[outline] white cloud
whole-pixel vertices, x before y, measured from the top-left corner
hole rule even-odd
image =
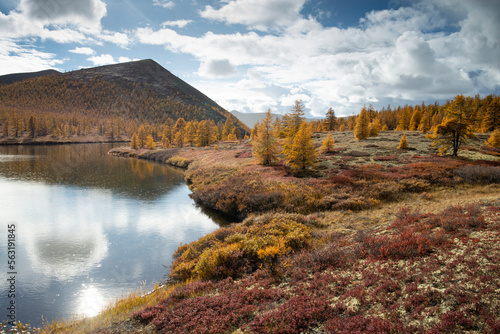
[[[86,47],[77,47],[74,49],[68,51],[74,53],[78,54],[89,55],[89,56],[95,54],[95,52],[92,48]]]
[[[201,64],[198,72],[201,76],[206,77],[226,77],[233,76],[238,74],[237,68],[226,59],[220,60],[209,60]]]
[[[109,54],[102,54],[102,55],[90,57],[86,60],[93,62],[94,66],[100,66],[112,64],[115,64],[116,62],[113,58],[113,56]]]
[[[123,63],[133,61],[128,57],[127,57],[122,56],[118,58],[118,63]]]
[[[19,7],[22,13],[24,13],[30,21],[39,22],[43,24],[67,24],[80,25],[89,29],[100,29],[100,21],[106,14],[106,4],[100,0],[54,0],[50,1],[28,0],[21,0]]]
[[[178,28],[183,28],[190,23],[194,22],[191,20],[177,20],[175,21],[166,21],[162,23],[162,27],[173,26],[180,27]]]
[[[56,66],[63,63],[63,61],[56,59],[56,55],[52,53],[47,53],[38,51],[29,46],[25,46],[19,45],[10,40],[0,38],[0,75],[12,73],[32,72],[35,71],[45,70],[49,68],[56,68]]]
[[[226,22],[230,24],[243,24],[256,29],[265,31],[271,29],[286,27],[292,25],[298,21],[303,20],[299,14],[306,0],[268,0],[264,1],[258,0],[232,0],[228,1],[220,1],[225,4],[220,9],[215,9],[211,6],[207,5],[204,10],[199,13],[204,18]]]
[[[160,6],[164,8],[171,9],[175,7],[175,3],[173,1],[167,0],[153,0],[153,4],[156,6]]]
[[[130,42],[127,34],[118,32],[112,32],[106,30],[96,36],[96,38],[97,38],[104,41],[113,43],[120,46],[124,48],[128,46]]]
[[[274,32],[269,34],[252,32],[227,34],[208,33],[198,37],[183,35],[165,27],[159,30],[144,28],[136,30],[136,36],[141,43],[165,46],[168,50],[192,55],[200,61],[199,77],[214,77],[218,73],[236,74],[236,66],[248,68],[247,75],[238,77],[239,81],[223,82],[220,90],[206,86],[207,92],[228,109],[263,111],[267,109],[263,104],[282,110],[293,98],[302,97],[315,115],[323,115],[330,106],[344,115],[359,111],[363,104],[376,103],[408,103],[450,98],[457,94],[470,94],[499,88],[500,76],[500,37],[498,33],[500,18],[500,7],[490,0],[421,0],[395,10],[371,11],[361,20],[359,26],[342,29],[334,27],[321,27],[314,19],[301,17],[302,0],[273,0],[269,1],[245,0],[226,0],[218,10],[208,5],[200,14],[205,18],[232,24],[242,24],[254,29]],[[241,89],[242,85],[248,85],[248,80],[267,86],[271,83],[287,92],[279,96],[258,88]],[[276,14],[280,6],[280,16]]]

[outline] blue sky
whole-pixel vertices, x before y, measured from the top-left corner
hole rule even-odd
[[[339,116],[358,113],[362,106],[372,104],[377,108],[389,105],[431,103],[452,98],[458,94],[500,94],[500,1],[494,0],[198,0],[0,0],[0,74],[34,71],[52,68],[64,71],[141,59],[151,58],[216,101],[225,109],[246,112],[263,112],[269,108],[276,113],[286,113],[297,99],[304,100],[309,116],[323,116],[331,106]]]

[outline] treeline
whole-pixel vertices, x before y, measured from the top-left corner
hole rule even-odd
[[[132,135],[130,147],[135,149],[141,148],[156,149],[156,142],[160,141],[163,148],[174,147],[195,146],[202,147],[210,145],[221,140],[237,140],[249,137],[237,125],[237,119],[233,116],[229,116],[224,123],[220,122],[216,124],[213,120],[191,121],[186,122],[183,118],[179,118],[175,123],[170,119],[158,127],[141,125]]]
[[[449,112],[453,107],[453,101],[448,101],[442,105],[436,103],[427,105],[423,103],[419,105],[412,106],[410,105],[398,106],[397,108],[385,107],[380,110],[376,110],[370,105],[361,109],[368,114],[370,123],[376,123],[380,124],[380,130],[406,130],[426,132],[441,124]],[[489,132],[500,128],[500,97],[495,95],[489,95],[483,98],[478,95],[471,97],[465,97],[464,107],[470,115],[470,119],[472,128],[475,132]],[[329,109],[326,114],[326,119],[312,122],[314,132],[327,131],[353,131],[355,128],[357,115],[336,118],[333,109]]]
[[[51,135],[55,137],[92,134],[105,135],[112,137],[130,137],[141,125],[154,128],[149,133],[157,139],[161,136],[160,125],[165,124],[169,125],[181,118],[187,121],[198,122],[209,119],[224,126],[226,120],[232,116],[232,121],[242,132],[246,132],[246,127],[227,112],[206,104],[202,107],[185,102],[195,97],[185,95],[180,91],[168,98],[159,96],[152,88],[142,84],[120,79],[112,81],[103,80],[98,76],[86,80],[74,79],[67,75],[33,78],[8,85],[0,85],[0,123],[2,127],[2,136],[20,137],[28,135],[32,137]]]

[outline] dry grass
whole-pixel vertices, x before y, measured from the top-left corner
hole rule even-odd
[[[160,286],[156,286],[154,290],[148,292],[143,289],[137,291],[129,294],[129,295],[118,300],[109,306],[97,316],[83,319],[73,319],[53,322],[45,325],[42,329],[41,333],[66,333],[70,334],[97,333],[155,333],[154,329],[150,326],[141,328],[135,323],[128,321],[132,313],[136,312],[148,306],[156,305],[169,296],[172,291],[181,285]],[[117,322],[119,327],[117,329]]]
[[[436,213],[441,211],[445,207],[475,203],[493,205],[500,205],[499,195],[500,193],[500,185],[494,184],[489,185],[464,185],[460,187],[452,188],[440,188],[419,194],[409,193],[403,193],[397,202],[387,203],[381,206],[360,212],[344,211],[333,211],[325,212],[323,217],[320,220],[321,225],[325,226],[325,232],[356,232],[363,229],[387,226],[391,224],[395,219],[397,214],[401,208],[405,207],[409,208],[413,211],[424,211],[430,213]]]

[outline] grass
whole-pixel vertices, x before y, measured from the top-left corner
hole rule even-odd
[[[317,164],[306,177],[297,178],[282,162],[270,167],[260,166],[252,159],[250,142],[221,143],[217,148],[183,148],[170,157],[186,169],[185,175],[196,202],[235,217],[235,224],[220,229],[196,241],[178,248],[171,272],[171,280],[182,282],[146,296],[136,293],[118,302],[97,317],[80,321],[48,324],[43,331],[67,333],[194,333],[350,333],[354,332],[433,333],[477,332],[494,333],[500,331],[499,307],[500,273],[500,210],[498,172],[500,164],[495,151],[484,150],[480,141],[469,143],[459,158],[439,157],[426,138],[417,132],[406,132],[409,149],[397,149],[402,132],[390,131],[364,141],[355,141],[352,132],[335,132],[335,152],[318,155]],[[162,150],[146,153],[123,149],[122,156],[136,155],[149,158],[170,155]],[[315,134],[315,145],[319,147],[327,133]]]
[[[78,320],[72,319],[54,322],[45,324],[42,330],[43,333],[72,333],[79,334],[96,332],[103,333],[115,333],[117,330],[125,333],[128,331],[134,332],[138,325],[133,322],[128,321],[132,313],[140,310],[148,306],[156,305],[169,296],[169,294],[183,284],[161,286],[157,285],[152,291],[146,291],[142,288],[137,291],[131,293],[124,297],[119,299],[110,305],[97,316]],[[145,328],[142,333],[155,333],[152,328],[149,329]],[[116,324],[120,324],[118,330]]]

